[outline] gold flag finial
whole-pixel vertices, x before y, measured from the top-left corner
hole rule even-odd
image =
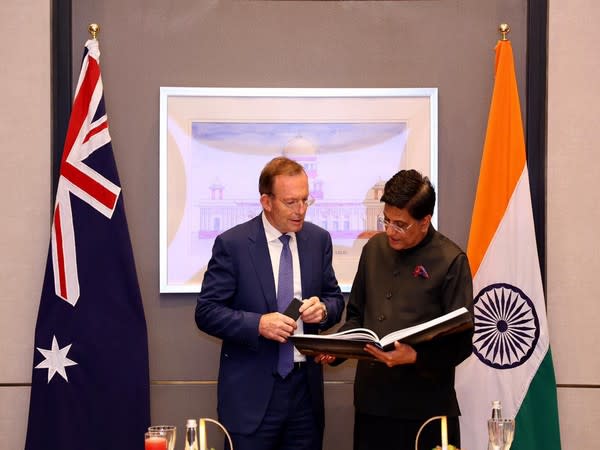
[[[499,25],[499,30],[502,35],[502,36],[501,40],[505,41],[508,40],[507,35],[510,31],[510,27],[508,24],[504,23],[503,23]]]
[[[92,39],[96,40],[97,36],[97,35],[99,32],[99,25],[95,23],[93,23],[88,26],[88,30],[92,37]]]

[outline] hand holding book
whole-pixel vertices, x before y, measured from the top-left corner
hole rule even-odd
[[[367,353],[371,355],[373,359],[377,360],[385,364],[389,367],[392,367],[397,365],[414,364],[417,359],[417,353],[413,347],[407,344],[402,343],[398,341],[393,342],[394,348],[385,351],[374,345],[370,344],[366,344],[364,348]]]

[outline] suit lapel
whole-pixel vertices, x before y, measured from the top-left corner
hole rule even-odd
[[[248,237],[249,253],[252,265],[253,265],[268,307],[268,311],[277,311],[277,304],[274,278],[271,261],[261,215],[260,215],[253,220],[253,229]]]
[[[305,231],[302,230],[296,234],[297,244],[300,264],[302,295],[304,299],[310,291],[311,273],[313,272],[310,270],[311,264],[311,253],[308,238]]]

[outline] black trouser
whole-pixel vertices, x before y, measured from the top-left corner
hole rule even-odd
[[[427,419],[415,420],[374,416],[356,412],[354,428],[354,450],[415,450],[415,439],[419,429]],[[425,425],[420,434],[418,444],[418,450],[430,450],[441,444],[441,429],[439,418]],[[460,448],[460,430],[458,417],[448,417],[448,443]]]

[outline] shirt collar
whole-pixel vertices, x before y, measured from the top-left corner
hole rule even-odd
[[[261,215],[267,241],[267,242],[278,241],[279,243],[279,237],[283,234],[273,226],[268,220],[265,215],[263,211]],[[296,239],[295,238],[295,232],[284,233],[290,235],[292,240]]]

